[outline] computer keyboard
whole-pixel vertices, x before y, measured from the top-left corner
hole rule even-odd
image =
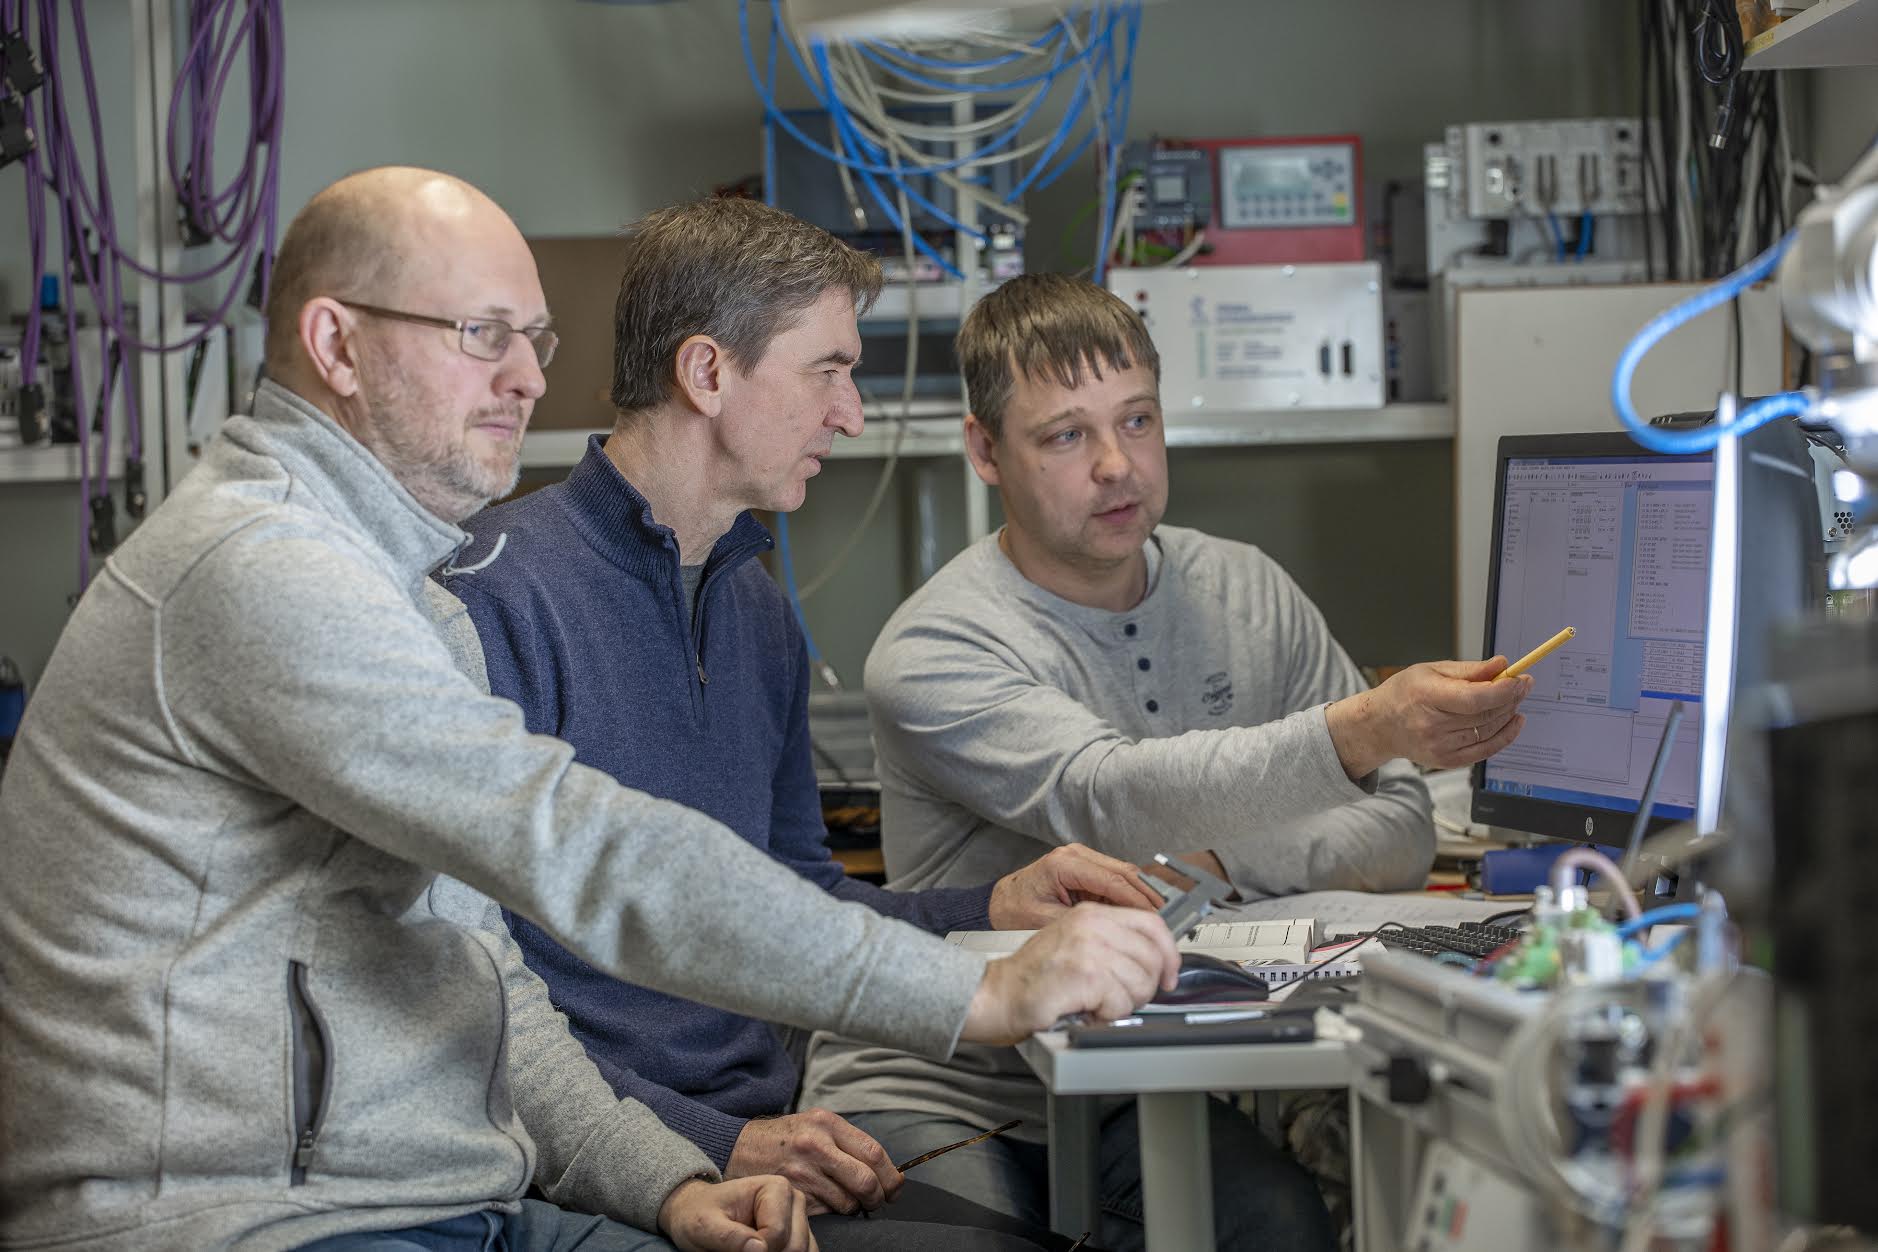
[[[1377,931],[1356,932],[1339,936],[1337,940],[1367,938],[1387,949],[1412,952],[1432,956],[1448,951],[1476,960],[1490,956],[1504,946],[1522,937],[1525,932],[1514,928],[1477,922],[1462,922],[1458,926],[1432,925],[1417,927],[1390,927]]]

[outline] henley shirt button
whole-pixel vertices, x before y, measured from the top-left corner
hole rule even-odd
[[[1137,625],[1131,622],[1124,625],[1124,634],[1129,637],[1134,637],[1137,633]]]
[[[1145,702],[1145,707],[1148,712],[1153,713],[1158,712],[1159,705],[1156,700],[1150,699]]]
[[[1144,657],[1137,660],[1138,669],[1145,672],[1151,668],[1151,661]]]

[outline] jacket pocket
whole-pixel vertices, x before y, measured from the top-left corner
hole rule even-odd
[[[290,1185],[304,1185],[330,1098],[333,1067],[332,1049],[325,1023],[309,993],[307,968],[303,962],[289,961],[288,994],[292,1028],[293,1143],[290,1156]]]

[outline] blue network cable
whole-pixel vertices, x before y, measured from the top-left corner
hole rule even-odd
[[[1638,973],[1649,968],[1676,950],[1688,935],[1688,930],[1678,932],[1659,946],[1641,951],[1637,962],[1631,973]]]
[[[787,513],[779,510],[775,514],[775,535],[785,594],[803,637],[806,651],[812,663],[827,667],[806,620],[796,582]],[[777,27],[772,27],[768,61],[767,94],[772,95],[776,71]],[[775,207],[775,190],[772,182],[765,182],[765,201]],[[765,145],[774,141],[771,132],[765,127]],[[745,51],[747,61],[750,53],[746,28]]]
[[[1126,132],[1133,61],[1141,19],[1140,0],[1101,0],[1087,10],[1085,31],[1066,16],[1022,47],[987,57],[947,60],[878,41],[858,43],[860,58],[904,83],[952,96],[1006,94],[1029,90],[1034,95],[1000,130],[974,144],[972,152],[950,159],[896,160],[886,147],[872,139],[842,97],[825,42],[810,41],[806,60],[794,40],[781,41],[781,0],[772,0],[768,74],[759,74],[750,31],[749,0],[739,0],[739,31],[746,67],[770,125],[782,129],[805,148],[845,168],[895,229],[905,227],[897,203],[901,196],[944,226],[986,243],[986,234],[943,209],[921,188],[937,174],[955,174],[964,182],[981,181],[964,172],[994,159],[1011,159],[1023,130],[1034,119],[1064,74],[1076,76],[1069,102],[1054,132],[1038,147],[1041,154],[1004,200],[1013,204],[1029,189],[1047,187],[1071,167],[1099,135],[1105,132],[1102,198],[1104,237],[1115,206],[1114,172]],[[778,103],[776,93],[777,48],[786,41],[790,61],[816,104],[828,114],[835,134],[835,147],[809,136]],[[964,77],[1047,56],[1046,68],[1000,81],[971,81]],[[956,278],[961,271],[914,231],[914,246]],[[1102,281],[1106,255],[1097,265],[1096,281]],[[1077,138],[1085,112],[1091,115],[1085,132]]]
[[[1621,924],[1616,932],[1620,939],[1628,940],[1658,924],[1681,921],[1692,922],[1701,917],[1701,907],[1693,903],[1680,903],[1659,907],[1645,912]],[[1674,951],[1684,940],[1689,933],[1687,929],[1678,932],[1657,947],[1645,949],[1639,945],[1637,964],[1633,967],[1633,973],[1647,969]]]
[[[1739,435],[1781,417],[1800,416],[1811,410],[1813,400],[1804,392],[1785,392],[1767,396],[1743,407],[1730,421],[1678,431],[1653,427],[1636,412],[1631,395],[1635,373],[1644,355],[1669,333],[1706,312],[1738,297],[1746,288],[1773,275],[1794,237],[1791,231],[1760,255],[1707,289],[1661,313],[1643,327],[1621,354],[1612,378],[1612,404],[1619,419],[1637,443],[1655,452],[1675,454],[1710,453],[1726,437]]]
[[[826,664],[807,623],[802,606],[793,565],[789,531],[789,518],[787,512],[777,511],[775,515],[775,536],[784,589],[803,637],[807,653],[812,663],[822,667]]]
[[[1700,906],[1693,903],[1680,903],[1655,908],[1626,921],[1617,928],[1618,938],[1627,939],[1657,924],[1679,921],[1693,921],[1700,916]]]

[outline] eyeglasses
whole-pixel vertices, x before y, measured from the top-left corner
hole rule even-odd
[[[549,327],[515,327],[504,321],[492,318],[452,319],[412,313],[364,303],[341,299],[337,303],[369,315],[416,324],[459,331],[461,351],[474,358],[489,361],[502,361],[514,335],[519,334],[527,338],[541,367],[545,369],[550,363],[558,346],[559,336]]]

